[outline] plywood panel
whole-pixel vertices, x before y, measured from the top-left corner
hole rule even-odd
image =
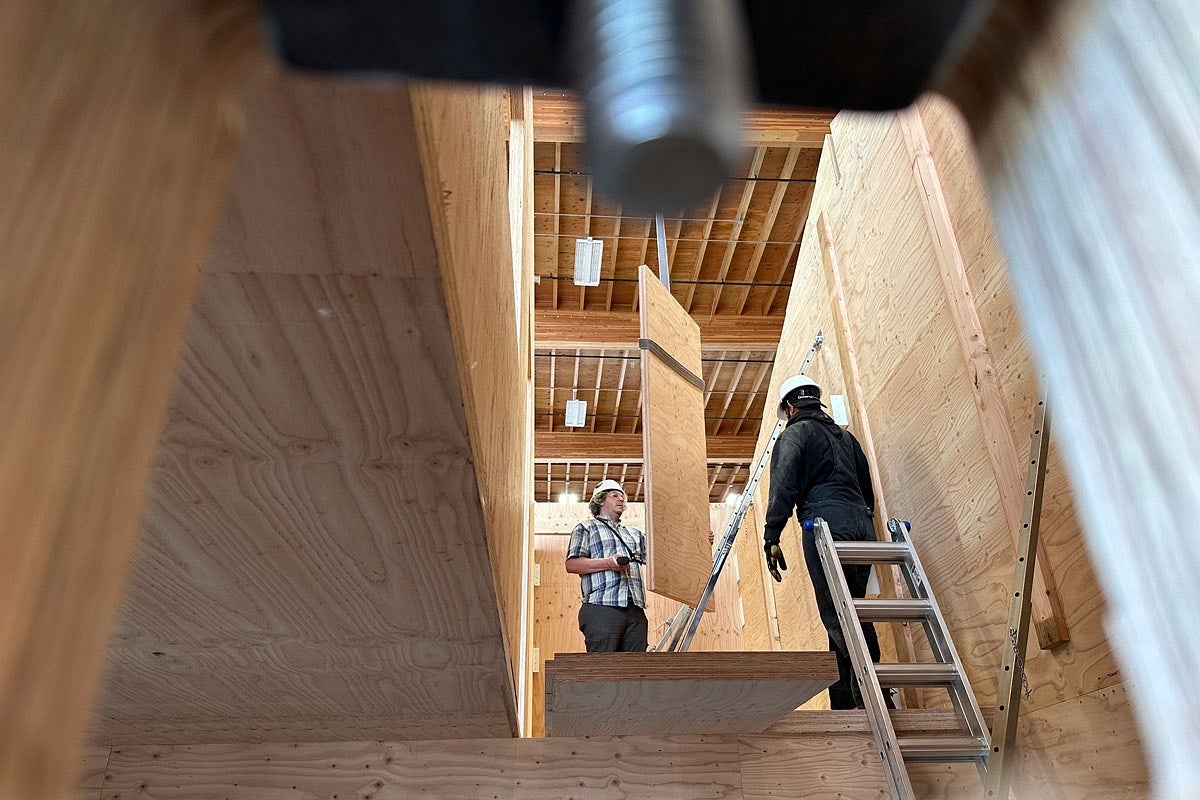
[[[92,790],[92,796],[96,796],[103,785],[111,748],[92,745],[88,745],[83,748],[80,773],[78,784],[82,789]]]
[[[519,632],[523,495],[510,504],[494,493],[489,517],[482,510],[483,483],[496,488],[499,445],[511,438],[513,463],[523,458],[522,413],[486,436],[471,436],[482,422],[467,415],[458,360],[478,347],[477,337],[456,322],[472,296],[449,288],[438,262],[462,260],[434,234],[469,212],[481,238],[503,239],[507,232],[502,128],[472,123],[467,105],[442,110],[464,130],[446,138],[466,164],[481,164],[477,190],[443,169],[433,181],[455,188],[456,208],[427,202],[408,87],[334,84],[300,78],[276,78],[252,98],[249,140],[215,260],[189,323],[184,364],[155,468],[142,551],[121,626],[110,642],[110,677],[98,710],[99,743],[282,741],[511,735],[514,729],[513,686],[502,631]],[[318,198],[330,241],[307,254],[303,273],[232,256],[266,249],[298,220],[294,206]],[[507,331],[504,369],[518,371],[514,308],[490,298],[470,324]],[[508,373],[490,363],[474,372],[495,395],[496,414],[510,412]],[[505,614],[514,620],[503,630],[496,585],[504,577]],[[456,149],[478,127],[482,152]],[[506,294],[512,295],[510,252],[502,251]],[[345,211],[385,199],[387,213]],[[368,175],[364,194],[343,177]],[[472,191],[496,196],[496,214]],[[272,143],[293,155],[286,160],[272,157]],[[427,97],[422,124],[439,107]],[[500,166],[487,149],[493,132]]]
[[[1014,555],[987,440],[973,397],[975,376],[965,369],[956,329],[936,265],[934,242],[913,187],[913,169],[891,117],[845,114],[835,121],[814,194],[812,215],[827,214],[844,281],[849,323],[859,359],[865,404],[876,443],[879,482],[890,513],[913,520],[916,543],[981,703],[993,704],[1000,655],[1007,642],[1005,622]],[[953,115],[925,100],[921,111],[966,275],[976,303],[980,328],[988,339],[996,381],[1016,448],[1027,443],[1037,377],[1016,311],[965,134]],[[1051,651],[1033,651],[1025,663],[1032,697],[1023,704],[1024,725],[1074,701],[1111,688],[1122,680],[1101,624],[1103,604],[1074,520],[1071,496],[1054,453],[1043,518],[1047,554],[1058,578],[1073,641]],[[1146,792],[1143,769],[1128,769],[1128,786],[1101,776],[1071,750],[1109,742],[1136,763],[1138,753],[1114,742],[1133,733],[1130,706],[1115,695],[1102,705],[1112,716],[1112,734],[1107,740],[1094,720],[1064,720],[1062,733],[1019,739],[1027,758],[1048,759],[1044,768],[1029,773],[1034,780],[1058,781],[1077,796]],[[820,270],[809,241],[816,238],[812,225],[802,245],[782,340],[798,319],[809,322],[828,301],[827,290],[807,273]],[[978,778],[971,769],[914,767],[914,782],[928,796],[953,797],[978,789]],[[790,593],[786,580],[775,594],[784,637],[815,628],[815,612]],[[786,374],[787,353],[781,345],[774,384]],[[766,418],[759,434],[763,437],[775,421]],[[834,152],[840,170],[829,169]]]
[[[1126,684],[1117,684],[1023,715],[1018,735],[1022,754],[1014,789],[1019,796],[1043,797],[1055,800],[1073,800],[1085,798],[1138,798],[1147,796],[1147,766],[1137,727],[1128,711],[1129,701]]]
[[[242,92],[260,53],[252,4],[100,2],[83,4],[5,3],[0,13],[0,199],[0,438],[0,720],[0,797],[64,797],[72,780],[109,633],[137,536],[145,483],[176,367],[180,337],[234,160]]]
[[[680,800],[714,800],[741,797],[738,742],[733,737],[691,736],[649,738],[639,737],[442,741],[404,743],[371,741],[342,743],[115,748],[102,798],[110,800],[142,794],[161,800],[192,800],[199,796],[238,800],[296,800],[315,797],[350,798],[365,796],[388,798],[428,797],[449,800],[476,800],[482,797],[522,800],[607,800],[614,797]]]
[[[887,785],[874,742],[864,736],[832,735],[786,738],[740,737],[743,798],[750,800],[803,797],[824,800],[851,798],[858,800],[886,800],[889,796]]]
[[[710,653],[688,652],[684,653],[618,653],[562,654],[546,664],[546,728],[549,735],[564,736],[611,734],[668,734],[695,731],[718,733],[757,733],[820,692],[837,678],[836,661],[831,653],[785,652],[772,653],[750,652]]]
[[[531,543],[526,514],[532,488],[526,449],[529,361],[522,362],[523,344],[519,334],[520,310],[514,284],[508,203],[507,98],[500,87],[416,83],[411,90],[414,121],[441,280],[452,335],[493,576],[511,685],[519,683],[522,658],[522,589]],[[523,271],[532,264],[522,267],[521,284],[532,280]],[[515,703],[514,690],[508,691],[507,702]]]
[[[689,605],[697,602],[711,571],[711,553],[706,542],[709,524],[703,393],[655,353],[643,349],[641,357],[643,388],[642,409],[646,474],[647,589]],[[699,328],[684,309],[674,300],[653,273],[644,265],[639,274],[642,338],[653,341],[693,375],[701,375]],[[705,611],[713,610],[711,601]]]

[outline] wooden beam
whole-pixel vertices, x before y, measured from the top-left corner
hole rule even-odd
[[[607,461],[611,463],[638,464],[643,463],[642,434],[626,434],[567,432],[540,432],[535,435],[534,458],[537,464],[557,464]],[[706,437],[707,462],[711,464],[748,464],[753,460],[756,438],[751,436],[719,435]]]
[[[181,333],[226,191],[239,136],[240,96],[258,53],[256,10],[238,3],[128,2],[118,0],[57,4],[15,0],[0,10],[0,217],[0,374],[0,508],[5,509],[0,528],[0,797],[68,797],[79,753],[110,628],[138,533],[147,477],[174,380]]]
[[[637,313],[614,311],[575,311],[538,309],[535,316],[535,346],[541,348],[636,349],[639,337],[639,322]],[[775,350],[778,345],[783,323],[782,316],[717,316],[710,318],[694,318],[700,327],[702,351],[737,350]]]
[[[719,304],[723,283],[726,278],[744,228],[747,215],[757,183],[756,183],[767,149],[761,146],[756,148],[750,167],[749,176],[751,180],[745,182],[734,222],[716,280],[718,284],[715,289],[709,312],[709,318],[715,315]]]
[[[768,241],[772,240],[772,232],[784,199],[790,185],[789,181],[794,171],[800,152],[799,148],[790,148],[780,174],[781,180],[776,186],[759,237],[760,241],[756,244],[744,279],[748,283],[753,283],[756,279],[758,270]],[[752,287],[749,285],[740,287],[741,298],[738,304],[738,314],[743,313]],[[798,243],[800,238],[797,234],[794,240]]]
[[[820,148],[836,112],[822,111],[800,111],[793,109],[758,107],[747,112],[743,119],[743,140],[747,145],[781,147]],[[580,143],[584,141],[582,109],[576,98],[560,93],[537,93],[534,99],[534,134],[537,141],[564,143]]]
[[[934,244],[934,251],[966,368],[972,376],[972,394],[1008,528],[1015,550],[1019,551],[1025,485],[1023,465],[1014,440],[1002,389],[971,287],[919,111],[913,108],[898,114],[898,122],[910,156],[916,186]],[[1041,649],[1050,649],[1069,640],[1066,616],[1045,544],[1038,539],[1033,593],[1031,598],[1034,627]]]

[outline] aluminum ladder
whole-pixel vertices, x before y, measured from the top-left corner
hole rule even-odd
[[[893,541],[835,541],[825,521],[819,518],[804,525],[814,530],[817,548],[842,629],[892,795],[895,800],[913,800],[914,795],[905,762],[973,762],[984,776],[990,749],[989,732],[909,534],[909,525],[893,517],[886,525]],[[883,688],[918,687],[948,689],[963,733],[956,736],[897,736],[884,701]],[[933,663],[872,663],[860,622],[919,622],[923,626],[935,659]],[[900,568],[910,596],[906,598],[852,598],[842,565],[893,565]]]
[[[665,630],[658,642],[650,651],[687,651],[703,617],[703,610],[709,601],[728,558],[741,525],[753,502],[753,496],[776,442],[786,426],[786,421],[778,421],[763,450],[752,467],[750,476],[732,515],[725,526],[715,555],[710,576],[695,606],[683,605],[672,619],[665,624]],[[798,373],[805,374],[824,341],[823,331],[819,329]]]

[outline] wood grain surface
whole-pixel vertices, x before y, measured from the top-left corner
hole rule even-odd
[[[68,797],[78,756],[109,632],[137,537],[145,481],[171,388],[184,322],[233,164],[239,134],[241,94],[260,58],[254,9],[244,3],[146,2],[42,3],[17,0],[0,8],[0,270],[0,503],[5,515],[0,527],[0,798]]]
[[[560,654],[546,664],[546,732],[552,736],[622,734],[670,734],[688,732],[734,733],[758,733],[837,679],[836,663],[832,653],[778,652],[665,652],[661,653],[608,653]]]
[[[707,542],[709,497],[705,446],[704,393],[653,352],[641,350],[643,398],[642,409],[646,487],[647,589],[683,603],[696,604],[711,573],[712,557]],[[699,327],[645,265],[639,273],[642,337],[653,341],[695,376],[701,375]],[[714,610],[712,599],[704,611]]]
[[[842,114],[835,120],[819,173],[810,215],[829,219],[830,243],[836,252],[863,400],[876,450],[879,488],[889,513],[913,520],[914,538],[981,705],[994,704],[1014,555],[996,473],[995,441],[988,441],[1000,418],[991,405],[981,417],[973,361],[964,360],[962,330],[951,310],[936,251],[937,243],[913,169],[913,157],[895,117]],[[988,346],[994,387],[998,387],[1014,447],[1026,448],[1038,380],[1026,334],[1017,316],[1005,260],[999,247],[967,129],[948,102],[930,97],[917,104],[943,198],[949,226],[955,236],[976,319]],[[1104,606],[1085,551],[1059,452],[1052,447],[1043,517],[1047,557],[1058,583],[1072,641],[1051,651],[1030,651],[1025,664],[1031,695],[1022,712],[1034,716],[1122,682],[1102,624]],[[1076,796],[1117,796],[1137,785],[1145,795],[1144,772],[1135,770],[1118,791],[1081,759],[1054,757],[1059,748],[1086,747],[1088,742],[1137,740],[1131,707],[1115,697],[1110,703],[1112,736],[1104,740],[1094,723],[1067,716],[1062,736],[1018,739],[1025,752],[1017,778],[1018,786],[1035,759],[1049,759],[1058,780]],[[824,313],[831,291],[820,264],[814,225],[801,246],[781,343],[800,339],[799,326],[831,325]],[[812,609],[789,575],[775,590],[784,646],[818,648],[824,637]],[[948,796],[980,786],[973,770],[919,768],[913,780],[934,796]],[[818,355],[812,374],[824,385],[842,386],[841,370]],[[773,384],[791,369],[785,358],[800,358],[780,347]],[[923,634],[913,636],[919,657],[929,658]],[[946,703],[944,693],[925,692],[926,703]],[[774,425],[773,416],[763,420],[760,438]],[[836,338],[825,342],[830,353],[840,352]]]
[[[462,392],[476,482],[486,535],[510,680],[506,701],[515,709],[515,688],[522,674],[523,576],[527,574],[532,543],[527,515],[532,489],[532,475],[527,452],[529,429],[530,332],[521,333],[522,297],[528,314],[529,295],[514,291],[514,279],[526,286],[532,281],[532,256],[524,257],[519,272],[513,270],[508,199],[507,100],[503,89],[414,82],[411,90],[414,121],[441,280]]]
[[[298,741],[507,736],[514,731],[513,680],[505,656],[494,566],[512,552],[488,546],[479,470],[503,438],[472,439],[453,324],[440,262],[445,256],[429,221],[449,211],[428,205],[408,88],[279,78],[263,86],[250,101],[247,138],[215,257],[188,325],[185,356],[150,486],[143,545],[120,627],[110,642],[109,682],[97,709],[97,743]],[[279,267],[268,245],[292,229],[309,238],[302,269]],[[515,346],[513,310],[489,300],[495,324]],[[520,519],[503,532],[519,549]],[[521,582],[518,550],[508,591]]]

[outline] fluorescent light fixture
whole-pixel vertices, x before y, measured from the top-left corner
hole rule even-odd
[[[735,504],[741,501],[742,495],[741,493],[731,491],[727,493],[724,499],[725,503]]]
[[[573,493],[563,492],[558,497],[558,503],[574,503],[578,502],[578,496]]]
[[[830,395],[830,405],[831,415],[837,425],[843,427],[847,427],[850,423],[850,419],[847,401],[845,395]]]
[[[565,427],[583,427],[585,424],[585,420],[587,412],[587,403],[583,400],[572,399],[566,402],[565,423]]]
[[[599,286],[601,264],[603,252],[603,240],[592,239],[589,235],[586,239],[576,239],[576,245],[574,275],[574,284],[582,286]]]

